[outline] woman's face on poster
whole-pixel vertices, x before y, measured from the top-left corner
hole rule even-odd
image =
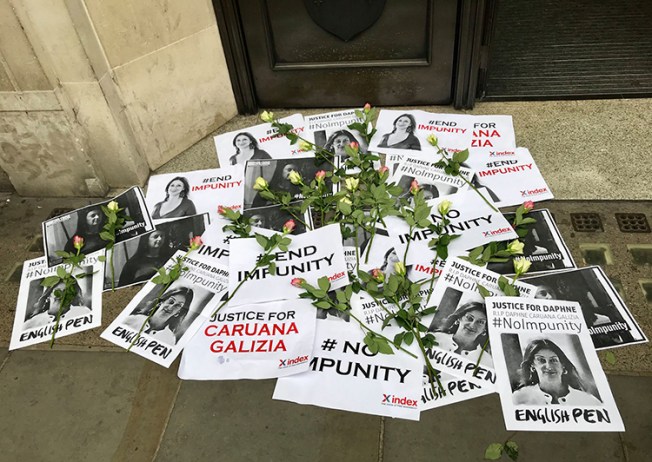
[[[235,139],[235,145],[238,149],[242,150],[243,149],[249,149],[251,146],[251,140],[245,135],[238,135]]]
[[[338,156],[342,156],[346,154],[345,147],[350,144],[352,140],[347,136],[347,135],[343,134],[336,137],[333,141],[332,145],[334,152],[334,154]]]
[[[171,318],[179,314],[183,308],[186,302],[186,296],[182,294],[178,294],[168,298],[160,303],[159,307],[149,321],[150,326],[157,330],[164,328],[168,323]]]
[[[540,382],[555,382],[560,381],[563,373],[563,367],[559,358],[552,350],[546,349],[542,349],[534,354],[532,365],[538,376]]]
[[[163,244],[164,236],[163,238],[163,233],[159,231],[154,231],[149,235],[148,240],[148,244],[150,248],[156,249],[160,248]]]
[[[251,226],[260,227],[264,227],[264,218],[261,214],[255,214],[250,217],[250,222]]]
[[[549,299],[547,300],[555,299],[557,298],[555,293],[553,289],[548,286],[542,285],[544,286],[541,286],[537,287],[535,294],[535,298],[540,299]]]
[[[296,171],[299,172],[299,171],[298,167],[294,164],[289,163],[291,164],[288,164],[283,167],[282,174],[283,178],[288,179],[289,179],[289,175],[292,171]]]
[[[411,123],[410,119],[406,116],[401,116],[396,120],[395,127],[398,129],[403,130],[407,130],[411,127]]]
[[[100,216],[100,212],[96,210],[91,210],[93,211],[88,212],[86,216],[86,222],[88,226],[95,226],[99,225],[101,217]]]
[[[167,190],[168,194],[172,195],[173,196],[177,196],[181,194],[181,193],[185,191],[185,185],[179,180],[173,180],[169,185]]]
[[[455,336],[459,338],[464,338],[467,342],[474,341],[482,334],[486,333],[486,314],[479,310],[471,310],[459,318],[459,324]]]

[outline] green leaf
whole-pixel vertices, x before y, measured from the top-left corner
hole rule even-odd
[[[59,283],[61,279],[57,276],[49,276],[45,278],[44,278],[42,282],[41,283],[42,286],[47,287],[52,287]]]
[[[58,277],[62,279],[66,277],[67,275],[67,273],[63,266],[62,268],[61,266],[59,267],[58,267],[56,272]]]
[[[102,255],[103,256],[98,256],[98,260],[101,262],[105,262],[106,261],[106,257]]]
[[[516,461],[518,458],[519,453],[518,446],[515,442],[510,440],[506,442],[504,446],[504,450],[508,457],[514,461]]]
[[[272,276],[276,275],[276,265],[274,262],[270,262],[268,266],[269,272]]]
[[[383,338],[377,337],[375,340],[378,347],[378,352],[382,353],[380,354],[393,355],[394,351],[391,347],[387,340]]]
[[[327,276],[322,276],[324,277],[319,278],[317,282],[320,289],[326,292],[328,292],[328,291],[330,287],[330,283]]]
[[[465,149],[465,150],[454,153],[452,158],[453,162],[460,164],[465,162],[468,158],[469,157],[469,153],[468,149]]]
[[[605,359],[608,364],[613,365],[616,363],[616,358],[614,353],[610,351],[607,351],[605,355]]]
[[[408,346],[412,344],[414,339],[414,335],[413,332],[409,331],[411,332],[406,332],[406,334],[403,339],[406,345],[408,345]]]
[[[480,295],[484,298],[492,296],[492,293],[487,289],[483,286],[479,284],[477,284],[478,292],[479,290]]]
[[[497,460],[501,458],[503,450],[503,445],[500,443],[491,443],[485,450],[484,458],[487,460]]]
[[[329,309],[331,308],[331,304],[329,302],[325,301],[321,300],[323,301],[317,301],[312,304],[315,306],[321,309]]]
[[[260,234],[256,234],[255,237],[255,238],[258,243],[262,248],[266,248],[267,245],[269,241],[268,238]]]

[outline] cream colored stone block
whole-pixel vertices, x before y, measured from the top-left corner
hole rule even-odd
[[[18,194],[25,196],[84,196],[95,195],[99,191],[89,191],[86,180],[98,178],[100,186],[104,180],[98,175],[85,152],[83,141],[75,136],[74,131],[63,111],[49,111],[45,112],[0,112],[0,166],[8,175]]]
[[[94,74],[76,31],[66,6],[64,0],[25,0],[20,2],[20,6],[17,12],[24,23],[30,22],[26,29],[27,33],[47,73],[50,68],[57,81],[64,82],[86,82],[95,80]]]
[[[85,131],[89,148],[88,155],[97,169],[102,172],[107,183],[112,187],[128,187],[135,184],[143,185],[149,175],[150,171],[145,159],[138,153],[135,145],[121,129],[114,118],[98,82],[86,83],[63,84],[63,88],[72,102],[77,121]]]
[[[46,90],[52,88],[37,58],[18,18],[8,0],[0,0],[0,53],[20,90]]]
[[[91,20],[112,67],[117,67],[159,49],[216,24],[215,17],[211,6],[204,0],[171,1],[167,0],[125,0],[117,1],[95,0],[83,0],[87,7]]]
[[[139,144],[139,150],[146,155],[150,168],[155,169],[223,124],[238,113],[217,29],[213,26],[183,40],[115,70],[115,79],[123,100],[126,114],[130,121]]]
[[[6,92],[15,90],[12,82],[3,65],[2,61],[2,57],[0,54],[0,92]]]
[[[0,111],[57,111],[62,109],[54,90],[48,90],[46,91],[34,91],[20,92],[16,91],[6,92],[0,92]]]

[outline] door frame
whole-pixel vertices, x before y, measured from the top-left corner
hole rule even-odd
[[[458,7],[452,99],[453,106],[457,109],[466,109],[473,108],[478,88],[478,80],[482,66],[486,66],[493,14],[495,9],[496,0],[458,0]],[[240,114],[255,114],[259,108],[256,100],[252,69],[248,61],[246,45],[237,0],[212,0],[213,5],[237,107]]]

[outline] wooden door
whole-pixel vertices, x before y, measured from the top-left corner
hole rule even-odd
[[[252,92],[255,105],[262,107],[329,107],[360,106],[366,102],[381,106],[449,104],[453,98],[454,64],[458,1],[452,0],[237,0],[232,10],[216,7],[221,29],[224,21],[239,21],[241,42],[239,48],[246,58],[248,80],[236,76],[235,83]],[[228,39],[233,42],[233,33]],[[233,24],[227,25],[233,31]]]

